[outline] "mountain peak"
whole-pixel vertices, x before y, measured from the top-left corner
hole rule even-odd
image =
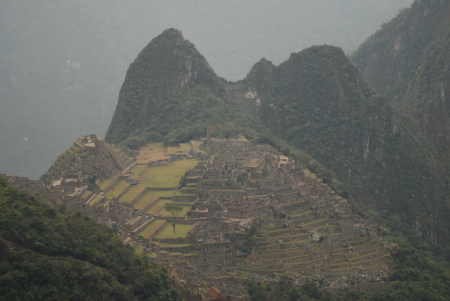
[[[217,90],[218,78],[204,57],[200,54],[192,43],[184,39],[180,30],[171,28],[166,30],[150,42],[140,53],[128,69],[124,84],[120,90],[118,104],[111,124],[104,140],[110,143],[117,143],[123,140],[133,132],[141,130],[147,127],[151,118],[157,118],[154,114],[155,104],[173,95],[177,92],[190,86],[201,85],[211,90]]]

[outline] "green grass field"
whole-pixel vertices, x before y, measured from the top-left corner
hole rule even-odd
[[[148,225],[141,231],[137,234],[147,239],[148,239],[152,237],[155,233],[166,221],[167,220],[160,219],[156,219],[153,221]]]
[[[104,196],[97,195],[94,199],[90,201],[89,205],[92,206],[99,202],[100,200],[104,198]]]
[[[180,143],[179,146],[175,147],[167,147],[167,153],[168,155],[178,153],[176,152],[181,151],[183,153],[187,153],[191,147],[191,144],[189,143]]]
[[[87,199],[93,192],[88,190],[86,191],[85,191],[81,198],[85,200],[87,200]]]
[[[116,178],[112,178],[110,179],[104,180],[98,184],[101,191],[105,190]]]
[[[132,245],[134,249],[136,254],[141,255],[143,252],[143,246],[140,245],[134,242],[130,243],[130,245]]]
[[[134,208],[139,209],[144,209],[149,205],[155,201],[158,197],[172,197],[173,195],[173,191],[148,191],[134,204]]]
[[[142,184],[138,184],[138,185],[133,186],[123,195],[119,198],[119,202],[130,202],[139,195],[142,191],[146,189],[146,186]]]
[[[106,197],[110,198],[117,197],[121,192],[122,194],[123,190],[130,184],[125,180],[120,180],[112,189],[105,194]]]
[[[145,254],[146,257],[151,258],[156,258],[157,256],[157,254],[155,253],[149,253]]]
[[[172,163],[166,166],[160,167],[151,167],[147,168],[142,176],[142,184],[143,184],[149,187],[176,187],[178,184],[181,178],[185,174],[187,170],[191,169],[197,164],[197,160],[190,159],[188,160],[179,160]]]
[[[150,161],[154,161],[159,158],[160,159],[168,158],[167,153],[166,146],[165,148],[162,142],[160,143],[151,143],[139,148],[139,154],[136,158],[137,165],[138,164],[145,164],[149,162]]]
[[[167,203],[173,203],[172,200],[166,200],[162,199],[164,200],[160,200],[153,205],[153,206],[149,208],[146,213],[152,214],[159,213],[164,207]],[[162,215],[162,212],[161,213]]]
[[[172,225],[169,221],[162,231],[158,233],[155,237],[155,238],[164,239],[168,239],[182,237],[186,237],[190,229],[192,229],[193,225],[177,224],[176,225],[176,234],[173,233],[173,229]]]
[[[189,244],[175,244],[161,243],[160,246],[160,248],[178,248],[189,247]],[[177,255],[182,255],[182,253],[177,253],[179,254],[174,253],[170,253],[170,254]],[[172,232],[173,234],[173,229]]]
[[[138,174],[147,168],[147,164],[137,164],[131,169],[131,173],[136,174]]]

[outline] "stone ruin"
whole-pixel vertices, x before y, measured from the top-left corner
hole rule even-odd
[[[89,208],[87,204],[89,200],[94,194],[94,192],[88,192],[87,182],[89,177],[95,176],[99,179],[104,179],[119,174],[133,165],[136,160],[115,149],[111,146],[95,135],[80,136],[78,139],[67,151],[60,155],[47,172],[42,176],[40,180],[30,180],[24,177],[12,176],[4,174],[0,176],[6,178],[9,185],[25,192],[36,195],[48,203],[54,208],[64,205],[68,211],[73,212],[79,210],[83,211],[84,215],[89,215]]]
[[[246,291],[239,280],[239,275],[247,275],[247,279],[272,281],[286,275],[298,283],[309,281],[325,287],[343,287],[359,284],[383,281],[387,279],[391,261],[390,252],[396,246],[385,241],[386,232],[380,225],[372,224],[353,212],[351,204],[333,191],[299,162],[266,144],[252,144],[242,137],[238,139],[206,138],[201,146],[202,152],[189,152],[202,159],[195,168],[189,171],[186,178],[188,185],[195,187],[197,196],[183,222],[195,224],[184,240],[178,242],[188,243],[189,247],[166,249],[160,247],[153,250],[160,255],[154,260],[162,264],[171,264],[177,268],[182,278],[206,288],[212,286],[219,288],[224,294],[236,296]],[[178,254],[170,257],[171,252]]]
[[[94,195],[100,196],[107,191],[88,194],[82,180],[86,180],[86,170],[90,173],[94,170],[103,177],[117,174],[133,165],[133,159],[128,158],[94,136],[82,136],[68,152],[72,155],[70,160],[64,153],[43,177],[51,185],[16,177],[8,177],[9,184],[40,196],[54,206],[64,204],[72,210],[80,210],[113,228],[124,242],[135,241],[144,246],[144,251],[155,254],[154,262],[172,266],[183,281],[179,288],[194,301],[201,295],[207,297],[208,288],[215,287],[225,295],[232,295],[234,300],[246,300],[246,289],[241,280],[244,277],[251,280],[276,281],[282,276],[290,277],[297,283],[308,281],[326,287],[344,287],[359,284],[381,282],[387,278],[391,262],[390,253],[396,246],[385,241],[386,231],[380,226],[369,222],[352,211],[352,205],[338,195],[300,163],[267,144],[252,144],[242,136],[236,139],[205,138],[199,148],[191,148],[185,156],[201,160],[185,176],[186,185],[179,190],[186,196],[173,196],[179,201],[190,201],[191,207],[185,217],[177,219],[177,223],[184,223],[193,225],[186,237],[174,239],[144,239],[136,233],[157,218],[133,207],[133,202],[118,202],[118,197],[111,200],[104,198],[93,206],[85,206]],[[163,162],[150,162],[147,166],[163,166],[175,160],[183,159],[182,154],[176,154]],[[94,161],[103,163],[87,169]],[[171,222],[171,218],[166,218],[166,222]]]

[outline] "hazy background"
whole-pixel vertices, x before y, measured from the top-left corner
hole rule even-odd
[[[229,80],[237,80],[244,77],[254,63],[264,57],[278,64],[288,58],[291,52],[296,52],[315,44],[328,44],[342,47],[347,52],[352,51],[385,22],[393,18],[400,9],[411,5],[412,0],[218,0],[2,0],[0,4],[0,173],[24,176],[35,179],[45,172],[58,155],[67,149],[78,136],[93,133],[104,136],[115,108],[119,91],[129,65],[148,42],[167,28],[172,27],[182,30],[185,37],[194,43],[219,75]]]

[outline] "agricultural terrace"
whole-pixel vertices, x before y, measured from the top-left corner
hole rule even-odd
[[[134,200],[138,195],[146,189],[146,186],[141,184],[139,184],[134,186],[133,186],[124,194],[119,198],[119,202],[130,202]]]
[[[81,198],[85,200],[92,194],[93,194],[93,192],[88,190],[86,190],[83,194]]]
[[[126,180],[120,180],[112,189],[105,194],[106,197],[111,198],[116,197],[124,191],[125,189],[129,184]]]
[[[164,146],[162,142],[160,143],[151,143],[139,148],[139,153],[136,159],[137,164],[145,164],[149,162],[150,161],[154,161],[158,159],[165,159],[171,157],[167,155],[167,151],[165,146]]]
[[[111,185],[112,181],[113,183],[115,179],[116,180],[115,176],[114,178],[107,179],[102,181],[99,183],[98,184],[98,185],[100,189],[100,190],[104,191],[109,185]]]
[[[166,199],[162,199],[157,202],[151,207],[147,211],[146,213],[153,214],[158,213],[163,214],[164,209],[163,209],[166,204],[177,204],[181,206],[184,205],[184,206],[188,206],[191,204],[189,203],[184,204],[176,203],[175,203],[171,200]],[[181,212],[178,214],[178,218],[179,217],[183,216],[180,214]]]
[[[172,197],[173,195],[173,191],[148,191],[143,195],[141,196],[137,202],[133,204],[134,208],[143,210],[144,209],[148,206],[155,202],[159,197]]]
[[[191,147],[191,144],[189,143],[180,143],[179,146],[173,147],[167,147],[167,154],[169,155],[179,153],[187,153]]]
[[[147,168],[147,164],[136,164],[131,170],[130,172],[133,174],[138,174]]]
[[[257,158],[253,158],[244,166],[247,167],[256,167],[258,162],[260,161],[261,157],[255,157]]]
[[[138,235],[143,237],[143,238],[147,239],[151,238],[166,221],[167,220],[159,219],[155,219],[141,231],[138,234]]]
[[[181,160],[175,161],[166,166],[156,167],[151,167],[147,168],[142,176],[142,184],[143,184],[149,187],[155,187],[159,188],[166,187],[177,187],[182,176],[190,169],[194,168],[198,161],[194,159],[187,159],[185,160]]]
[[[192,229],[193,225],[185,224],[176,224],[176,233],[175,235],[173,230],[172,223],[168,222],[162,231],[158,233],[155,237],[155,238],[164,239],[169,239],[181,237],[186,237],[189,231]]]
[[[104,198],[104,196],[100,195],[98,195],[88,203],[90,204],[88,205],[92,206],[94,205]]]

